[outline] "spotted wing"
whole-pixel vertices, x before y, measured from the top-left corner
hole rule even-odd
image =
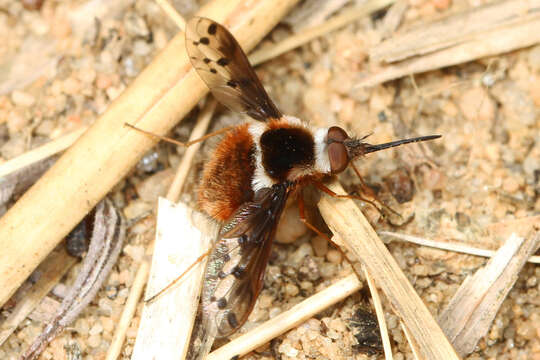
[[[193,66],[210,89],[214,96],[223,104],[233,110],[244,113],[257,120],[265,121],[271,118],[280,118],[281,114],[267,94],[241,47],[230,32],[223,26],[207,18],[195,17],[186,24],[186,48]]]
[[[263,284],[264,273],[270,254],[276,227],[291,189],[286,184],[280,184],[257,191],[254,201],[244,204],[223,227],[218,241],[209,257],[206,269],[202,300],[203,308],[203,320],[210,327],[215,327],[217,331],[217,337],[224,337],[230,335],[246,321],[252,309]]]

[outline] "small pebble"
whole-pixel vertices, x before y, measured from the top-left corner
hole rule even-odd
[[[459,101],[459,106],[466,119],[470,121],[481,121],[490,122],[494,120],[496,107],[492,99],[482,87],[476,87],[463,92]]]
[[[294,242],[297,239],[306,233],[308,229],[305,225],[300,219],[298,206],[295,204],[290,205],[284,210],[277,228],[275,238],[277,242],[285,244]]]
[[[99,89],[106,89],[112,86],[113,80],[111,76],[107,74],[99,73],[96,78],[96,87]]]
[[[335,264],[340,264],[342,261],[342,253],[339,251],[334,249],[330,249],[326,255],[327,260],[332,263]]]
[[[76,320],[74,326],[75,331],[82,335],[86,335],[89,333],[90,327],[88,322],[89,321],[84,318],[80,318]]]
[[[103,325],[102,327],[101,323],[98,322],[89,330],[89,334],[92,335],[97,335],[102,333],[103,331]]]
[[[35,102],[35,97],[32,95],[22,91],[17,90],[13,91],[11,95],[11,99],[15,105],[19,106],[26,107],[32,106]]]
[[[433,2],[433,4],[437,10],[443,11],[449,8],[451,4],[451,0],[432,0]]]
[[[78,80],[74,77],[70,77],[63,81],[63,92],[68,95],[74,95],[80,92],[81,87],[80,84],[79,80]]]
[[[293,265],[299,265],[303,262],[305,257],[308,256],[312,256],[313,254],[313,250],[310,244],[306,243],[304,243],[290,256],[290,260]]]
[[[145,251],[145,250],[144,246],[137,246],[129,244],[124,247],[123,252],[130,257],[133,261],[137,262],[137,263],[141,261],[144,255]]]
[[[33,11],[41,9],[44,0],[22,0],[22,3],[25,9],[29,10],[33,10]]]
[[[87,340],[88,347],[89,346],[93,348],[97,348],[101,343],[101,336],[99,335],[91,335]]]
[[[148,203],[139,199],[135,200],[134,200],[127,205],[124,209],[124,213],[125,217],[129,220],[136,218],[144,214],[149,212],[153,209],[154,205],[150,203]]]
[[[298,287],[296,285],[288,283],[285,288],[285,292],[287,295],[292,297],[298,295],[299,291]]]
[[[30,119],[23,115],[22,112],[14,110],[15,111],[10,111],[7,117],[7,124],[8,130],[10,134],[14,134],[19,132],[25,128],[29,122]]]
[[[159,196],[164,196],[167,192],[173,180],[176,171],[172,168],[168,168],[168,169],[158,172],[148,177],[136,185],[137,193],[141,199],[147,202],[151,203],[155,203]]]
[[[115,323],[112,318],[108,317],[101,317],[101,323],[103,327],[104,332],[108,333],[112,333],[115,327]]]
[[[267,294],[261,294],[258,299],[258,306],[263,309],[270,308],[274,299],[273,298],[273,297]]]
[[[503,181],[503,190],[511,194],[514,193],[519,190],[520,187],[520,183],[512,176],[510,176]]]
[[[319,257],[324,257],[328,251],[328,240],[319,235],[314,237],[311,240],[311,242],[315,255]]]

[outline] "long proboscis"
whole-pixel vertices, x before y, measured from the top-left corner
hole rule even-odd
[[[430,135],[428,136],[424,136],[406,139],[399,140],[386,143],[378,144],[375,145],[367,144],[366,143],[364,155],[365,154],[378,151],[398,146],[405,144],[433,140],[441,137],[443,135]]]

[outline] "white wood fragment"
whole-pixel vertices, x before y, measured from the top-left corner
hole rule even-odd
[[[198,302],[206,258],[187,273],[180,282],[149,303],[145,302],[138,333],[132,357],[133,360],[160,359],[175,360],[184,358],[187,352]],[[202,254],[207,250],[212,239],[211,234],[203,234],[192,220],[197,214],[182,203],[176,205],[161,197],[158,203],[158,214],[153,261],[145,298],[152,296],[175,280],[190,265]]]
[[[540,233],[537,229],[525,239],[513,233],[504,244],[483,268],[479,269],[474,275],[467,277],[439,318],[439,324],[460,355],[464,356],[474,351],[477,343],[488,331],[498,310],[517,279],[520,271],[523,266],[540,245]]]

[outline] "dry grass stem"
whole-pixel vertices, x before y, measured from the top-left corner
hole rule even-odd
[[[40,278],[20,300],[7,318],[0,325],[0,345],[4,343],[12,333],[16,330],[19,325],[34,309],[51,290],[71,267],[76,263],[77,259],[69,255],[63,247],[60,251],[51,253],[49,257],[35,270],[41,273]]]
[[[385,314],[377,288],[372,278],[367,270],[363,264],[362,266],[362,270],[367,281],[370,291],[375,309],[382,341],[385,357],[386,360],[393,360],[393,355],[391,345],[386,324]]]
[[[440,316],[439,321],[447,336],[451,340],[459,354],[464,356],[474,351],[477,343],[488,331],[499,308],[516,281],[520,272],[526,261],[540,246],[540,230],[536,228],[530,232],[526,239],[520,237],[513,233],[484,267],[478,270],[474,275],[467,277]]]
[[[136,311],[137,305],[145,287],[150,269],[150,262],[148,258],[151,254],[154,248],[150,245],[147,249],[145,256],[138,269],[136,274],[118,324],[115,329],[115,331],[105,359],[108,360],[116,360],[121,352],[127,330]]]
[[[439,249],[452,251],[466,254],[487,257],[491,257],[495,255],[497,251],[478,248],[458,243],[435,241],[415,236],[386,231],[380,231],[380,235],[390,236],[401,240],[420,245]],[[527,261],[533,263],[540,264],[540,256],[534,255],[529,257]]]
[[[530,46],[540,42],[540,17],[538,13],[538,2],[534,0],[511,0],[502,2],[496,2],[422,26],[417,26],[412,30],[395,36],[372,48],[369,56],[376,61],[384,61],[391,64],[381,67],[360,81],[359,86],[371,86],[410,74],[424,72],[503,53]]]
[[[21,169],[38,162],[67,149],[87,130],[87,127],[83,127],[70,133],[62,136],[43,145],[27,152],[0,165],[0,178],[15,172]]]
[[[252,351],[276,337],[297,326],[315,315],[321,311],[344,299],[358,290],[363,286],[355,274],[351,274],[298,304],[247,333],[242,335],[216,350],[208,355],[206,360],[230,359],[236,356],[242,356]]]
[[[338,199],[328,196],[322,196],[319,204],[319,208],[323,217],[334,234],[339,234],[345,245],[346,252],[350,252],[363,263],[392,306],[393,310],[402,320],[409,331],[414,342],[418,348],[418,355],[420,359],[458,359],[457,354],[431,314],[389,252],[354,202],[349,199]],[[333,181],[328,187],[333,191],[339,194],[346,193],[337,181]]]
[[[381,35],[383,39],[390,37],[397,29],[401,23],[404,15],[409,6],[408,1],[404,0],[397,0],[390,8],[387,12],[378,30]]]
[[[0,247],[4,250],[0,254],[0,305],[2,305],[55,246],[97,203],[119,181],[125,176],[147,150],[154,145],[155,141],[123,125],[126,121],[136,126],[160,135],[169,131],[179,119],[183,118],[208,90],[202,81],[192,68],[186,53],[183,34],[176,35],[153,61],[111,105],[108,109],[32,188],[0,219]],[[201,9],[198,15],[212,18],[219,22],[227,24],[245,50],[252,49],[298,0],[278,1],[262,0],[246,3],[240,0],[215,0]]]
[[[372,0],[361,5],[356,8],[345,11],[317,27],[307,29],[296,35],[292,36],[269,48],[254,51],[249,57],[251,64],[256,65],[271,59],[306,43],[317,37],[321,36],[329,32],[344,26],[362,17],[366,16],[375,11],[377,11],[393,3],[396,0]]]
[[[417,360],[422,359],[419,354],[420,352],[418,346],[418,344],[407,329],[407,328],[403,322],[400,322],[400,325],[405,335],[413,353],[415,359]]]
[[[184,19],[176,10],[170,3],[169,1],[165,0],[154,0],[162,9],[165,13],[176,25],[182,32],[185,32],[185,27],[186,23]]]

